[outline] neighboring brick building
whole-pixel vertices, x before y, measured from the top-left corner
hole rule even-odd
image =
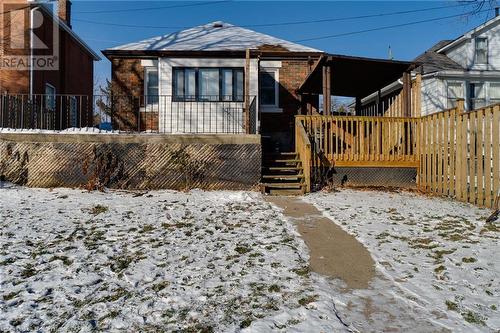
[[[300,104],[296,91],[323,52],[253,31],[221,22],[215,22],[175,33],[109,49],[102,51],[112,64],[112,87],[115,96],[133,96],[133,102],[128,101],[128,107],[120,108],[113,120],[115,128],[133,126],[167,133],[184,133],[188,132],[207,133],[230,132],[245,132],[243,111],[247,105],[254,105],[260,127],[260,134],[265,138],[269,138],[271,147],[279,145],[282,149],[292,149],[294,116],[299,112]]]
[[[57,110],[71,107],[76,110],[72,116],[81,120],[80,125],[91,125],[92,115],[92,109],[83,104],[91,103],[93,92],[93,70],[94,61],[100,60],[99,56],[83,41],[75,33],[71,28],[71,0],[59,0],[54,8],[50,4],[16,0],[1,1],[3,6],[0,10],[6,12],[2,16],[0,31],[1,44],[0,87],[0,94],[14,96],[19,99],[29,96],[31,100],[43,104],[53,104],[55,111],[53,115],[53,121],[64,127],[61,117]],[[52,95],[49,103],[41,97],[34,97],[39,94]],[[37,66],[18,66],[21,61],[29,63],[37,63]],[[4,114],[2,120],[8,122],[8,117]],[[46,45],[45,49],[38,45]],[[24,47],[15,46],[16,43]],[[32,26],[33,36],[30,32]]]

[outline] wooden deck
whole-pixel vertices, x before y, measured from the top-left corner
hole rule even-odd
[[[381,117],[302,115],[296,116],[296,148],[304,166],[317,167],[325,163],[341,167],[417,168],[417,186],[424,192],[440,194],[481,206],[493,207],[495,199],[500,195],[500,104],[469,112],[463,112],[463,103],[459,103],[458,108],[422,117]],[[311,179],[306,179],[307,189],[311,188]],[[305,174],[312,172],[304,170]]]

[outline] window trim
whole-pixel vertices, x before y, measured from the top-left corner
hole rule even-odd
[[[245,96],[245,74],[244,67],[238,67],[216,66],[210,67],[174,66],[172,69],[172,100],[175,102],[244,102]],[[200,87],[199,76],[200,70],[218,70],[218,81],[219,85],[218,94],[218,98],[213,100],[205,100],[201,98],[199,93]],[[195,70],[195,99],[186,97],[186,84],[183,85],[183,96],[177,96],[177,72],[182,71],[186,73],[186,70]],[[232,96],[230,101],[226,99],[222,96],[223,88],[223,77],[222,73],[226,70],[232,70]],[[240,99],[238,99],[237,92],[237,75],[234,74],[238,72],[241,72],[243,76],[243,82],[242,89],[243,93]],[[185,81],[185,74],[183,76]]]
[[[279,76],[280,72],[279,67],[262,67],[259,71],[259,95],[261,91],[261,85],[260,74],[263,72],[270,73],[274,73],[275,85],[275,104],[262,104],[259,96],[259,104],[262,112],[273,113],[279,113],[283,112],[283,109],[279,107],[280,103],[279,88],[280,77]]]
[[[487,37],[475,37],[474,40],[474,65],[488,65],[489,63],[489,42]],[[486,49],[486,53],[485,58],[486,56],[485,62],[478,62],[478,50],[479,50],[477,46],[478,42],[480,39],[485,41]]]

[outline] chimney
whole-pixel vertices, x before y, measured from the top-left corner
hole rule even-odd
[[[58,0],[58,14],[59,18],[63,21],[71,28],[71,1],[69,0]]]
[[[500,7],[495,7],[495,17],[498,17],[499,15],[499,11]]]

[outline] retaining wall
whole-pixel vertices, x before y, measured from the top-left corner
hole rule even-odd
[[[173,189],[177,190],[195,188],[211,190],[248,190],[253,188],[259,183],[261,175],[261,150],[260,135],[162,135],[148,134],[144,135],[82,134],[44,134],[0,133],[0,177],[17,184],[33,187],[85,187],[91,189],[106,187],[125,189]]]

